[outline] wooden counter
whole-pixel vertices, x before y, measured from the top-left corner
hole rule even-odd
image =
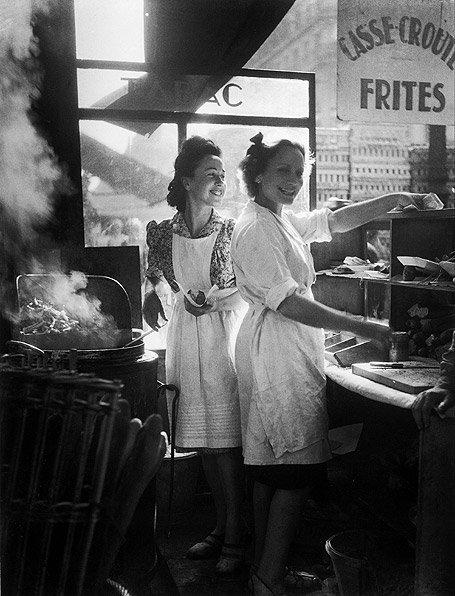
[[[381,479],[391,479],[390,487],[386,487],[384,494],[389,490],[392,507],[387,521],[401,533],[406,533],[415,547],[416,574],[415,579],[415,594],[436,596],[455,593],[455,567],[452,560],[455,541],[455,408],[443,419],[436,415],[431,417],[430,426],[419,433],[410,411],[417,396],[399,391],[354,374],[349,370],[326,362],[328,410],[331,427],[363,421],[364,426],[357,450],[351,457],[339,461],[360,477],[359,488],[365,480],[366,489],[371,488],[368,484],[377,472],[376,463],[379,458],[387,471]],[[412,524],[400,524],[408,511],[401,501],[394,502],[393,483],[397,480],[393,466],[418,456],[415,496],[417,507],[416,527],[413,532]],[[374,493],[370,496],[377,507],[378,495]],[[378,506],[378,514],[384,518],[383,513]],[[378,486],[378,493],[384,487]]]

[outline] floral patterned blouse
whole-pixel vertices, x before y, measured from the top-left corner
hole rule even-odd
[[[192,238],[182,214],[178,211],[173,218],[161,222],[151,221],[147,224],[147,244],[149,248],[148,255],[148,266],[146,276],[164,277],[175,293],[179,291],[175,278],[172,261],[172,233],[188,238]],[[223,219],[214,209],[209,220],[198,234],[198,238],[209,236],[213,233],[218,232],[211,258],[210,275],[212,285],[216,284],[221,289],[235,286],[235,279],[230,252],[230,244],[235,222],[233,219]]]

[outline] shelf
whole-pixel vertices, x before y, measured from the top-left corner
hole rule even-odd
[[[389,212],[387,215],[387,219],[425,219],[429,220],[444,219],[451,219],[455,218],[455,209],[444,209],[440,210],[417,211],[399,212]],[[380,219],[386,219],[383,215]]]
[[[355,272],[351,274],[337,274],[332,272],[329,268],[328,270],[323,270],[316,272],[316,276],[324,275],[335,278],[352,279],[358,279],[359,281],[378,282],[382,283],[390,281],[388,274],[383,274],[377,273],[378,277],[371,277],[367,274],[371,272],[368,270],[361,272]]]
[[[416,289],[431,290],[455,292],[455,284],[450,281],[426,282],[422,281],[427,278],[423,278],[411,281],[403,281],[401,275],[398,275],[393,277],[390,281],[391,285],[406,287]]]

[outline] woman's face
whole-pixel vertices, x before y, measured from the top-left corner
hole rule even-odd
[[[193,177],[183,177],[183,184],[188,193],[189,198],[194,202],[212,206],[219,204],[224,196],[226,188],[225,176],[225,172],[222,160],[216,156],[208,155],[201,160],[194,171]]]
[[[304,157],[300,150],[294,147],[289,146],[285,146],[280,148],[276,154],[269,162],[265,170],[256,179],[259,185],[259,197],[267,202],[274,203],[280,205],[291,205],[303,185]]]

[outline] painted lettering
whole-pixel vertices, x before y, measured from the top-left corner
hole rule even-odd
[[[391,44],[395,43],[390,34],[391,30],[395,29],[394,28],[394,24],[390,22],[392,17],[388,16],[386,17],[382,17],[381,21],[383,26],[385,42],[387,44]]]
[[[365,46],[367,50],[370,50],[374,48],[374,41],[373,37],[370,32],[364,30],[365,25],[359,25],[356,29],[356,33],[359,38],[363,41],[365,42]]]
[[[400,89],[400,81],[396,80],[393,81],[393,86],[392,109],[396,111],[400,109],[400,96],[401,98]]]
[[[445,62],[450,69],[454,71],[455,55],[455,38],[449,32],[429,21],[425,22],[414,16],[403,15],[400,19],[397,27],[394,24],[391,16],[382,16],[377,19],[370,19],[367,24],[363,23],[357,25],[354,30],[348,30],[346,36],[338,38],[338,45],[345,56],[351,61],[355,61],[363,55],[377,47],[396,43],[398,39],[401,43],[429,50],[436,56],[440,56],[441,60]],[[394,29],[398,31],[394,39]]]
[[[407,21],[409,21],[409,17],[405,16],[404,16],[400,19],[399,26],[399,36],[402,43],[406,44],[409,42],[408,41],[405,36],[405,29]]]
[[[349,37],[352,43],[352,45],[357,57],[360,57],[361,54],[367,53],[367,50],[356,36],[352,31],[349,31]]]
[[[385,109],[389,110],[390,107],[386,100],[389,96],[390,92],[390,84],[386,80],[380,79],[376,79],[375,84],[375,108],[381,110],[383,105]]]
[[[433,92],[435,99],[439,102],[439,106],[437,107],[435,106],[432,108],[434,112],[438,113],[442,111],[444,109],[445,105],[445,97],[441,90],[444,86],[442,83],[438,83],[434,86]]]
[[[360,109],[391,110],[397,111],[401,109],[408,111],[428,112],[432,111],[439,113],[445,108],[446,102],[443,91],[444,83],[436,83],[432,89],[432,83],[428,82],[407,81],[364,78],[360,78]]]
[[[218,106],[222,106],[221,105],[215,93],[211,98],[207,100],[207,103],[214,103],[218,105]]]
[[[369,28],[373,35],[374,35],[378,38],[376,42],[375,43],[376,46],[382,46],[384,43],[384,34],[382,30],[380,28],[376,27],[377,20],[375,19],[371,19],[368,24]]]
[[[410,111],[412,111],[413,107],[413,88],[417,86],[417,82],[413,81],[404,81],[403,80],[402,85],[405,90],[405,110]]]
[[[419,112],[427,112],[432,110],[426,103],[426,98],[432,97],[432,93],[428,92],[427,89],[430,88],[431,90],[431,82],[419,82],[418,108]]]
[[[240,100],[236,102],[232,100],[231,93],[231,89],[235,88],[241,91],[242,89],[238,84],[230,83],[223,88],[222,95],[225,102],[231,107],[236,107],[244,103]]]
[[[421,20],[415,17],[411,17],[410,22],[409,33],[409,37],[408,44],[413,45],[420,46],[419,36],[422,28]]]
[[[338,43],[342,51],[349,59],[353,61],[357,60],[357,56],[353,56],[350,52],[346,45],[346,38],[342,37],[338,39]]]
[[[439,55],[442,51],[447,40],[449,34],[442,29],[438,28],[436,35],[431,47],[431,52],[435,55]],[[441,41],[442,39],[442,41],[441,45],[439,45]]]
[[[373,79],[368,79],[362,78],[360,79],[361,83],[360,98],[361,98],[360,105],[361,109],[368,109],[368,94],[374,95],[374,89],[370,86],[373,82]]]
[[[430,47],[432,45],[435,35],[436,30],[434,25],[430,22],[428,22],[425,26],[422,33],[422,38],[421,42],[422,44],[422,48],[426,49]]]

